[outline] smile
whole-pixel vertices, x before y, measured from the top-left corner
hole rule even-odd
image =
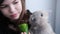
[[[10,17],[14,18],[15,16],[16,18],[17,14],[12,14],[14,15],[10,15]]]

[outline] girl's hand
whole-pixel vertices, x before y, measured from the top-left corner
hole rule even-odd
[[[21,34],[26,34],[26,32],[21,32]],[[31,32],[27,33],[30,34],[30,33]]]

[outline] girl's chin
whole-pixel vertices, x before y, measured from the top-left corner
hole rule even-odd
[[[10,19],[13,20],[18,20],[18,18],[12,18],[14,19]]]
[[[15,21],[19,19],[20,18],[10,18],[10,20]]]

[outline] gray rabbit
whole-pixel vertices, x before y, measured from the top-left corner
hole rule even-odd
[[[32,14],[30,17],[29,21],[31,25],[31,27],[29,31],[32,33],[30,34],[55,34],[51,26],[48,22],[48,13],[45,11],[36,11],[33,13]]]

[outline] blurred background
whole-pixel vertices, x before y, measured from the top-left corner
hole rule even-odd
[[[49,22],[51,25],[53,29],[56,33],[56,34],[60,34],[60,0],[26,0],[26,9],[29,9],[32,13],[38,10],[44,10],[48,12],[49,14]]]

